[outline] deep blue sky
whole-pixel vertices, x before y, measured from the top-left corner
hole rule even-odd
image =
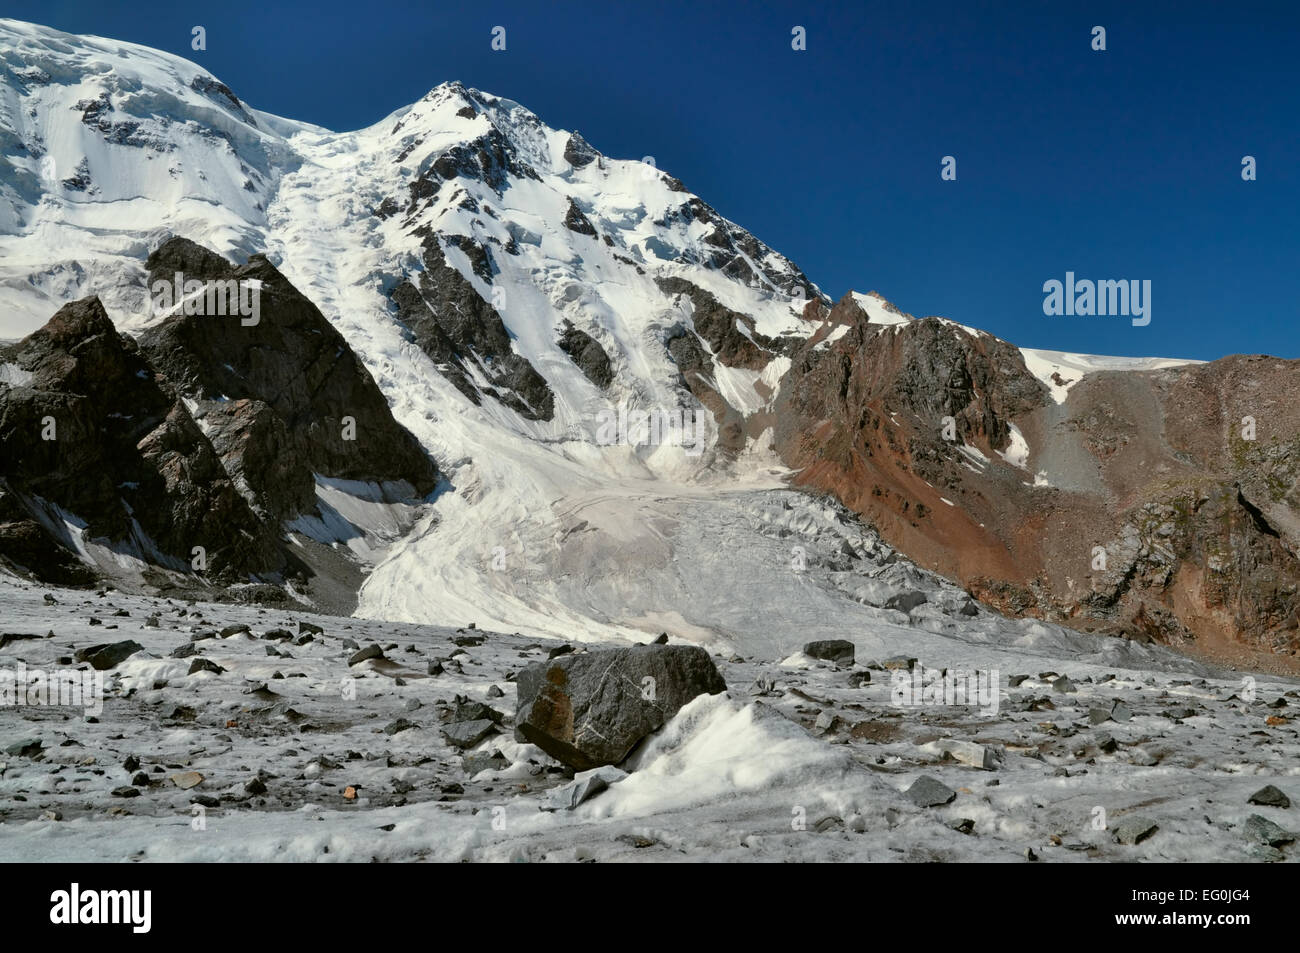
[[[1230,352],[1300,357],[1300,2],[1152,2],[733,3],[463,3],[331,0],[299,5],[231,0],[219,4],[23,1],[4,3],[0,15],[142,43],[194,58],[257,108],[343,130],[370,124],[452,78],[525,104],[551,126],[580,130],[599,150],[617,158],[649,155],[717,209],[796,261],[830,295],[876,289],[910,313],[946,315],[1024,345],[1100,353],[1213,358]],[[1126,318],[1044,317],[1042,284],[1071,270],[1080,277],[1151,279],[1152,323],[1135,329]],[[190,51],[190,27],[207,27],[208,51]],[[957,157],[957,181],[940,181],[940,158]],[[791,27],[806,26],[808,51],[791,51]],[[507,27],[507,52],[490,51],[490,30]],[[1241,157],[1258,159],[1258,181],[1241,181]],[[1091,51],[1091,27],[1107,27],[1107,51]]]

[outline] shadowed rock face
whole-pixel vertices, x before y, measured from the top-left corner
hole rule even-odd
[[[433,359],[439,371],[476,405],[487,393],[529,420],[550,420],[554,413],[554,395],[546,381],[528,360],[514,350],[509,333],[496,309],[480,295],[471,282],[448,263],[443,247],[436,236],[428,233],[424,241],[424,269],[420,274],[417,285],[408,279],[400,282],[391,294],[399,316],[420,348]],[[479,245],[466,252],[473,268],[480,259],[487,269],[486,282],[491,280],[490,254]],[[491,385],[481,392],[467,370],[467,363],[476,359]],[[461,251],[470,240],[461,239]]]
[[[420,496],[433,490],[437,471],[414,437],[393,419],[388,404],[364,366],[320,311],[260,254],[238,267],[193,243],[176,237],[159,248],[147,261],[151,281],[171,281],[175,273],[208,281],[260,282],[260,314],[255,324],[234,316],[174,314],[141,336],[141,347],[167,380],[188,397],[196,401],[225,466],[248,490],[259,509],[277,518],[291,518],[315,507],[313,474],[340,479],[380,482],[406,480]]]
[[[829,314],[850,330],[828,346],[816,335],[796,353],[777,400],[776,446],[802,485],[831,493],[874,522],[888,540],[921,564],[957,579],[979,598],[1007,612],[1037,616],[1087,629],[1170,643],[1220,656],[1251,651],[1289,658],[1298,648],[1300,520],[1300,411],[1281,398],[1300,386],[1300,362],[1246,356],[1154,371],[1096,372],[1075,384],[1060,407],[1026,369],[1019,350],[987,334],[972,334],[936,318],[878,327],[847,296]],[[1031,451],[1024,469],[1000,457],[1012,447],[1012,424],[1022,431]],[[1259,420],[1258,440],[1240,439],[1243,416]],[[943,417],[951,417],[958,440],[943,439]],[[980,453],[966,456],[956,448],[963,443]]]
[[[148,560],[163,555],[188,566],[192,546],[205,546],[213,573],[279,572],[288,566],[275,529],[260,524],[236,489],[212,447],[181,401],[163,387],[134,341],[119,334],[96,297],[65,305],[44,327],[2,353],[0,360],[17,365],[32,376],[25,386],[0,387],[0,468],[10,520],[0,541],[0,555],[40,577],[67,578],[66,561],[35,540],[38,526],[57,544],[63,522],[54,507],[85,523],[86,535]],[[42,439],[51,422],[55,439]]]
[[[567,319],[558,342],[559,346],[574,362],[588,379],[601,389],[607,389],[614,379],[614,371],[609,357],[597,341],[588,334],[573,326]]]
[[[352,351],[317,309],[260,255],[239,267],[194,243],[177,238],[168,241],[147,260],[152,280],[171,282],[175,273],[200,281],[261,282],[258,322],[242,324],[240,315],[173,314],[135,340],[118,333],[96,297],[65,305],[42,329],[0,353],[0,361],[18,369],[0,389],[0,557],[13,567],[56,581],[90,581],[70,551],[77,535],[159,567],[187,571],[194,546],[204,547],[209,577],[222,585],[255,575],[301,577],[306,571],[282,540],[281,521],[316,511],[315,476],[408,485],[420,496],[433,490],[438,471],[411,434],[397,424],[379,390]],[[84,521],[84,533],[66,528],[65,520]]]
[[[599,158],[600,153],[596,150],[578,133],[574,132],[569,136],[564,149],[564,159],[576,168],[582,168]]]
[[[655,279],[659,289],[670,295],[684,295],[693,304],[692,321],[696,333],[707,342],[719,361],[727,366],[761,370],[772,358],[773,341],[756,332],[751,318],[725,307],[712,294],[684,279],[674,277]],[[747,330],[742,331],[742,323]]]

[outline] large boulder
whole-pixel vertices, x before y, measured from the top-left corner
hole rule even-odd
[[[553,757],[580,771],[622,762],[638,742],[672,718],[680,708],[699,695],[724,693],[727,685],[705,650],[695,646],[673,645],[646,645],[563,656],[524,668],[517,677],[518,704],[515,721],[517,739],[535,744]]]
[[[851,666],[855,660],[855,648],[854,643],[841,639],[811,641],[805,644],[803,650],[804,654],[811,658],[833,662],[839,665]]]

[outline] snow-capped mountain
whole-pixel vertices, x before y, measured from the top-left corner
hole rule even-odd
[[[1269,419],[1279,446],[1238,448],[1228,437],[1207,441],[1165,426],[1166,409],[1214,405],[1224,379],[1272,379],[1285,392],[1296,367],[1104,358],[1021,349],[948,319],[915,319],[872,292],[829,299],[795,265],[648,162],[606,157],[576,132],[554,130],[518,103],[449,82],[364,130],[338,133],[259,112],[195,63],[151,49],[0,20],[0,339],[28,337],[65,304],[92,296],[165,378],[254,514],[296,545],[349,547],[367,570],[356,611],[385,620],[480,623],[566,637],[659,633],[736,647],[763,618],[776,652],[796,643],[814,617],[829,632],[875,616],[908,580],[864,584],[868,517],[890,545],[1007,612],[1166,640],[1259,628],[1272,651],[1293,652],[1294,586],[1295,418],[1278,408]],[[229,260],[213,268],[262,268],[319,311],[387,401],[396,430],[377,412],[385,461],[397,461],[408,430],[446,478],[439,493],[402,496],[382,486],[427,480],[330,457],[299,461],[294,502],[267,496],[279,460],[264,451],[246,468],[250,412],[230,413],[228,399],[267,403],[277,388],[244,372],[247,349],[218,367],[162,359],[157,342],[176,338],[175,317],[150,307],[151,260],[176,235]],[[792,521],[817,539],[803,554],[828,573],[813,589],[785,551]],[[317,395],[273,412],[292,436],[297,412],[340,417],[346,408]],[[836,498],[814,513],[772,500],[793,481]],[[1251,563],[1208,585],[1199,574],[1245,546]],[[943,605],[954,585],[908,565],[909,579]],[[0,394],[31,385],[18,358],[0,363]],[[1117,386],[1155,410],[1136,414],[1106,397]],[[1095,545],[1112,553],[1109,569],[1089,568]],[[1247,410],[1217,406],[1221,430]],[[1193,474],[1214,484],[1207,492],[1185,490]],[[306,473],[315,484],[314,509],[301,490]],[[1049,527],[1059,546],[1030,544]],[[135,556],[159,541],[137,533]],[[927,624],[910,609],[892,623]],[[1283,585],[1259,587],[1260,567]]]
[[[0,182],[4,205],[1,334],[13,338],[39,328],[61,304],[94,293],[121,331],[146,334],[159,320],[150,310],[146,256],[175,234],[237,260],[262,250],[338,327],[387,395],[395,414],[437,458],[450,463],[456,488],[436,514],[446,523],[462,499],[475,499],[474,532],[440,532],[433,546],[449,571],[469,558],[458,546],[476,545],[475,563],[512,539],[485,540],[481,526],[514,526],[513,509],[541,513],[571,490],[663,476],[689,481],[723,468],[753,441],[740,431],[774,394],[784,348],[807,329],[803,306],[820,295],[798,268],[648,163],[604,158],[577,134],[550,129],[520,105],[448,82],[364,131],[338,134],[266,115],[244,105],[226,85],[190,62],[145,48],[5,21],[2,60],[7,164]],[[619,414],[673,413],[689,436],[697,423],[705,446],[619,444]],[[402,611],[382,597],[372,611],[426,614],[438,607],[408,596]],[[412,554],[404,571],[437,584],[439,568]],[[380,592],[392,568],[371,579]]]

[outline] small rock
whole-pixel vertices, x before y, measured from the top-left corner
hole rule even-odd
[[[391,736],[399,733],[403,731],[418,727],[416,724],[404,718],[399,718],[385,726],[384,733]]]
[[[852,642],[840,639],[814,641],[804,644],[803,653],[811,658],[833,662],[838,665],[851,666],[855,659],[855,648]]]
[[[1157,765],[1160,759],[1155,755],[1146,749],[1138,747],[1131,750],[1130,755],[1130,759],[1131,763],[1138,766],[1149,767]]]
[[[760,676],[755,679],[749,690],[750,695],[761,697],[774,696],[779,694],[776,688],[776,683],[773,679]]]
[[[839,726],[841,721],[838,715],[828,710],[821,712],[815,720],[813,732],[820,735],[834,732]]]
[[[545,811],[572,810],[588,799],[603,791],[612,784],[619,782],[628,776],[626,772],[612,766],[603,766],[576,774],[573,781],[562,787],[554,789],[541,809]]]
[[[172,774],[169,779],[179,788],[183,790],[188,790],[198,785],[203,782],[204,777],[201,773],[194,771]]]
[[[449,743],[458,748],[468,748],[477,745],[496,730],[496,723],[490,719],[480,719],[472,721],[459,722],[444,726],[441,730]]]
[[[1124,817],[1112,830],[1113,839],[1118,843],[1124,845],[1136,845],[1154,834],[1158,829],[1158,824],[1149,818],[1140,816]]]
[[[916,658],[903,655],[898,655],[885,659],[880,663],[883,668],[887,670],[901,670],[905,669],[911,671],[915,666],[917,662]]]
[[[497,750],[490,755],[482,754],[467,754],[462,761],[462,768],[468,776],[472,777],[483,771],[499,771],[509,767],[509,761]]]
[[[964,740],[942,739],[936,743],[940,751],[958,761],[971,766],[985,770],[993,770],[996,766],[996,757],[994,751],[986,746]]]
[[[450,719],[453,722],[466,722],[484,719],[489,719],[498,724],[502,722],[505,716],[500,712],[481,702],[462,701],[455,709]]]
[[[1257,860],[1270,863],[1282,861],[1286,859],[1286,855],[1281,851],[1273,847],[1263,844],[1255,844],[1250,848],[1248,852],[1251,857]]]
[[[383,657],[382,649],[376,644],[372,644],[354,653],[349,659],[347,663],[349,667],[353,666],[365,661]]]
[[[931,807],[949,803],[956,798],[957,793],[932,777],[926,775],[920,777],[904,792],[909,799],[919,807]]]
[[[133,640],[127,640],[118,643],[90,646],[75,653],[76,661],[87,662],[96,670],[102,671],[114,668],[131,656],[144,650],[143,646]]]
[[[1263,806],[1275,807],[1286,809],[1290,808],[1290,801],[1288,796],[1274,785],[1268,785],[1251,795],[1247,803]]]
[[[1245,823],[1244,832],[1250,840],[1273,847],[1277,847],[1294,842],[1296,835],[1287,831],[1275,823],[1259,815],[1251,815]]]

